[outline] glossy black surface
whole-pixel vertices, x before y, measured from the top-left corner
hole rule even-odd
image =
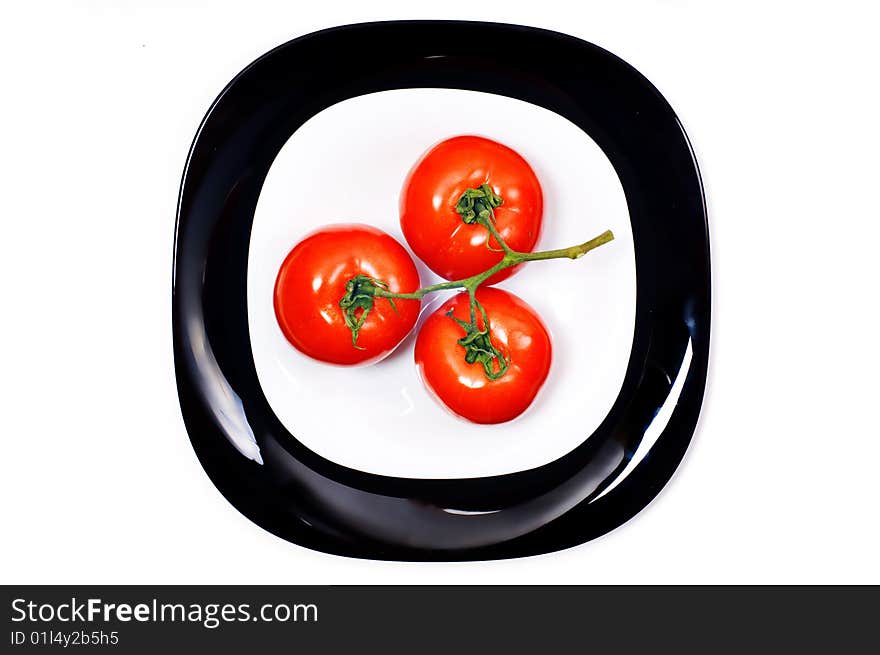
[[[510,25],[454,22],[399,22],[355,25],[315,33],[280,46],[249,66],[225,89],[209,111],[193,143],[181,186],[174,260],[173,321],[176,373],[182,412],[195,451],[212,481],[231,503],[254,522],[284,539],[318,550],[358,557],[416,560],[460,560],[516,557],[551,551],[583,543],[616,527],[644,508],[668,480],[684,454],[696,424],[705,383],[709,341],[710,270],[705,205],[697,166],[682,126],[660,93],[630,65],[596,46],[562,34]],[[607,154],[622,183],[631,217],[636,256],[637,304],[633,349],[620,393],[600,427],[570,454],[542,467],[509,475],[463,480],[424,480],[384,477],[344,468],[310,451],[283,427],[267,403],[257,379],[249,341],[246,295],[248,245],[255,207],[265,175],[279,150],[299,125],[332,104],[365,93],[412,87],[435,87],[477,90],[521,99],[557,112],[587,132]],[[675,408],[647,455],[607,494],[599,496],[623,471],[680,375],[685,376]]]

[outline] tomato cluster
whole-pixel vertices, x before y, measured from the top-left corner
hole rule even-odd
[[[450,282],[421,287],[414,260],[397,240],[372,226],[351,224],[327,226],[309,235],[291,250],[279,270],[274,291],[274,307],[281,331],[295,348],[315,359],[338,365],[373,364],[390,354],[415,327],[425,294],[446,289],[464,289],[425,319],[416,340],[414,358],[424,384],[449,410],[468,420],[485,425],[513,420],[529,407],[549,374],[552,350],[549,332],[533,308],[509,292],[489,287],[513,274],[526,261],[559,257],[578,258],[588,250],[613,238],[610,232],[582,245],[557,251],[532,252],[542,231],[543,193],[534,171],[518,153],[499,143],[477,136],[458,136],[435,145],[418,160],[407,177],[400,199],[400,224],[408,246],[432,270]]]

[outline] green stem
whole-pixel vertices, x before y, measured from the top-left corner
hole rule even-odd
[[[486,227],[492,237],[494,237],[501,247],[503,252],[509,254],[514,252],[505,241],[500,234],[494,224],[493,220],[478,219],[477,222]],[[486,243],[487,248],[498,251],[490,247],[490,238]]]
[[[554,259],[577,259],[594,249],[613,240],[614,236],[609,229],[596,237],[584,243],[566,248],[535,252],[519,252],[508,248],[500,261],[485,271],[470,277],[423,287],[411,293],[400,293],[392,292],[382,288],[376,288],[372,291],[375,296],[391,299],[402,299],[419,300],[431,293],[443,290],[461,289],[473,292],[488,279],[500,271],[525,262]],[[499,243],[504,247],[508,247],[506,243],[499,238]]]
[[[561,258],[568,258],[574,260],[583,256],[590,251],[613,240],[615,235],[609,230],[607,230],[591,240],[576,246],[560,249],[526,253],[517,253],[521,258],[522,261],[534,261]]]

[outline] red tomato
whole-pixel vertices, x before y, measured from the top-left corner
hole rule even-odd
[[[423,381],[433,394],[454,413],[475,423],[490,424],[506,422],[518,416],[527,409],[547,378],[552,358],[551,340],[548,331],[534,309],[515,295],[499,289],[481,287],[475,295],[489,318],[489,330],[493,343],[509,360],[509,369],[497,380],[488,379],[480,362],[469,364],[465,361],[465,348],[458,343],[465,331],[446,313],[453,309],[453,315],[466,322],[470,320],[468,293],[458,294],[443,305],[426,320],[419,332],[415,347],[415,360]]]
[[[371,363],[384,358],[402,341],[415,325],[422,304],[416,300],[395,299],[396,312],[388,299],[378,297],[359,331],[356,348],[352,342],[352,332],[346,324],[343,311],[339,303],[346,292],[346,283],[359,274],[383,281],[391,292],[413,292],[421,285],[414,261],[400,243],[381,230],[365,225],[331,225],[312,233],[290,251],[279,270],[274,291],[274,307],[279,326],[290,343],[304,354],[322,361],[344,365]]]
[[[404,185],[400,203],[401,225],[405,237],[413,252],[437,274],[449,280],[462,279],[485,271],[503,258],[497,242],[481,224],[465,224],[454,208],[467,188],[477,188],[487,182],[504,203],[494,209],[495,225],[503,240],[514,250],[529,252],[533,250],[540,236],[543,208],[542,191],[537,177],[525,159],[508,147],[489,139],[473,136],[459,136],[441,142],[426,152],[411,170]],[[487,283],[493,284],[511,275],[518,266],[498,272]]]

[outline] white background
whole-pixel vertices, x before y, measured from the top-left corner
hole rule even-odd
[[[878,160],[877,19],[864,3],[706,3],[681,1],[616,3],[447,1],[441,4],[374,0],[370,2],[88,2],[9,5],[0,21],[2,231],[0,257],[3,308],[0,335],[2,552],[0,578],[3,583],[219,583],[880,582],[878,379]],[[711,376],[699,429],[681,468],[660,496],[634,520],[603,538],[565,552],[510,562],[426,565],[346,560],[295,547],[258,529],[233,509],[203,474],[182,427],[173,377],[170,314],[172,233],[179,180],[193,133],[214,97],[237,72],[266,50],[297,35],[341,23],[394,18],[469,18],[523,23],[566,31],[606,47],[639,68],[669,98],[692,137],[704,176],[711,216],[714,295]]]

